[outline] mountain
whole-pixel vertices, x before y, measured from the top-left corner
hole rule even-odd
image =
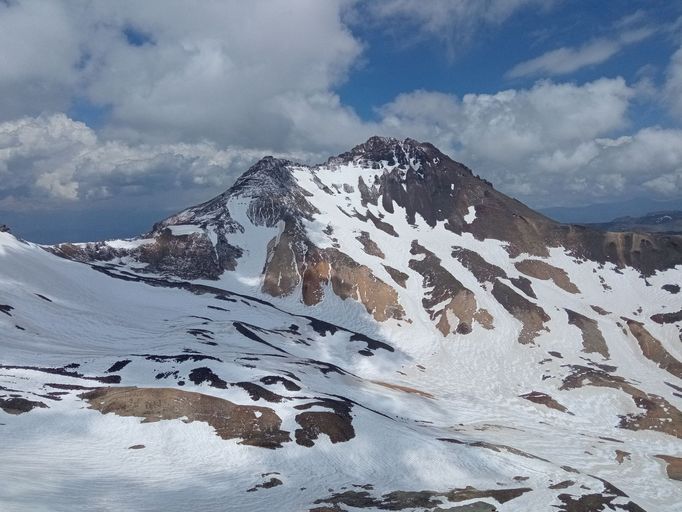
[[[3,434],[0,501],[3,510],[87,508],[241,510],[445,510],[676,511],[681,490],[682,386],[682,235],[607,232],[555,222],[503,194],[428,143],[375,137],[317,167],[266,157],[249,169],[226,192],[156,223],[148,233],[129,240],[38,246],[0,232],[0,326],[3,330],[0,382],[0,424]]]
[[[682,211],[661,211],[657,212],[651,212],[645,215],[638,217],[627,216],[617,218],[609,222],[593,224],[594,228],[612,231],[630,231],[645,232],[668,233],[678,233],[682,232]]]
[[[541,213],[553,219],[561,222],[585,224],[607,222],[614,218],[630,216],[635,217],[643,216],[650,212],[677,210],[682,210],[682,199],[660,201],[649,197],[641,196],[622,201],[607,203],[600,203],[569,207],[548,207],[540,209]]]

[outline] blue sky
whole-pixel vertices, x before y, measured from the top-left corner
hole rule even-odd
[[[0,223],[9,221],[22,235],[42,241],[132,235],[164,215],[222,192],[260,156],[268,154],[317,163],[376,134],[428,140],[494,183],[500,189],[537,208],[608,203],[634,205],[682,205],[682,3],[665,1],[509,0],[384,0],[380,2],[337,0],[210,1],[195,4],[180,0],[118,1],[14,0],[0,3]]]
[[[375,108],[389,102],[400,93],[417,89],[436,90],[461,96],[468,93],[493,93],[509,88],[529,88],[538,78],[551,78],[580,83],[600,78],[621,76],[634,84],[643,73],[661,85],[669,58],[679,44],[679,28],[673,25],[682,14],[682,2],[611,0],[604,2],[577,0],[569,2],[550,2],[546,8],[520,10],[499,26],[484,31],[451,51],[447,42],[437,36],[415,35],[412,41],[405,41],[405,30],[414,31],[415,27],[409,23],[387,30],[371,24],[357,24],[356,33],[366,44],[363,62],[351,72],[347,82],[339,88],[340,97],[366,119],[376,118]],[[539,73],[514,78],[505,76],[515,65],[561,47],[578,47],[594,39],[617,37],[619,29],[616,25],[632,14],[641,18],[638,27],[650,27],[654,30],[651,35],[637,44],[631,44],[598,64],[586,66],[564,74]],[[634,125],[652,123],[667,125],[672,121],[666,115],[668,110],[656,104],[649,104],[633,112]],[[677,124],[680,117],[674,117],[673,122]]]

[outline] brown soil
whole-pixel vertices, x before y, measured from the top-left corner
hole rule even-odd
[[[596,312],[600,315],[604,316],[609,314],[609,312],[599,306],[593,305],[589,306]]]
[[[474,319],[483,327],[488,330],[494,329],[493,320],[492,315],[484,308],[480,308],[474,315]]]
[[[406,283],[408,278],[409,278],[408,274],[402,272],[390,266],[384,264],[383,266],[387,272],[396,283],[402,287],[406,289]]]
[[[568,316],[568,323],[577,327],[581,330],[583,343],[583,351],[589,353],[598,353],[608,360],[610,354],[606,341],[603,336],[596,321],[572,310],[566,309]]]
[[[629,452],[616,449],[615,451],[616,457],[615,457],[618,464],[622,464],[626,459],[630,460],[631,453]]]
[[[121,416],[131,416],[143,418],[143,422],[152,422],[182,418],[186,423],[197,421],[208,423],[222,439],[242,439],[241,444],[270,448],[277,448],[291,440],[288,432],[281,430],[281,419],[271,408],[239,405],[226,400],[208,395],[168,388],[105,387],[79,395],[88,403],[90,408],[97,410],[103,414],[112,413]]]
[[[384,321],[390,318],[400,319],[404,318],[404,311],[398,300],[398,294],[392,287],[376,277],[367,266],[361,265],[345,254],[335,249],[327,249],[323,250],[311,248],[305,256],[306,262],[302,269],[303,279],[303,300],[308,305],[318,304],[323,295],[323,285],[331,282],[334,293],[344,300],[350,298],[361,302],[369,313],[378,321]]]
[[[376,243],[370,237],[369,233],[363,230],[360,235],[355,238],[362,244],[362,245],[365,252],[370,255],[376,256],[383,259],[386,258],[384,254]]]
[[[570,280],[566,272],[562,269],[553,266],[541,260],[524,260],[515,264],[516,269],[529,276],[544,280],[552,280],[558,286],[568,292],[573,293],[580,293],[580,291]]]
[[[333,249],[327,250],[328,257],[331,262],[331,281],[334,292],[343,299],[352,298],[361,302],[365,307],[368,313],[372,314],[377,321],[384,321],[390,318],[400,319],[404,318],[404,311],[398,300],[398,294],[393,288],[374,276],[370,269],[364,265],[360,265],[343,253]]]
[[[522,330],[519,336],[518,341],[523,344],[531,344],[542,330],[547,330],[544,324],[551,319],[541,307],[531,302],[497,279],[492,290],[493,295],[502,306],[518,320],[522,323]]]
[[[682,380],[682,363],[673,357],[670,353],[666,351],[661,342],[650,334],[644,327],[643,324],[634,320],[623,318],[626,322],[631,332],[636,339],[644,356],[648,359],[654,362],[661,368]]]
[[[477,303],[474,294],[441,265],[441,260],[433,253],[414,240],[410,252],[414,255],[424,255],[423,259],[413,259],[409,261],[409,267],[422,275],[424,288],[430,289],[430,293],[422,299],[422,305],[436,323],[438,329],[445,336],[452,333],[467,334],[472,331],[472,326],[477,310]],[[451,325],[448,313],[452,313],[458,320],[458,325]],[[489,313],[481,316],[483,322],[489,323]],[[445,306],[440,309],[434,307],[448,300]]]
[[[573,366],[571,375],[566,376],[560,390],[580,388],[585,385],[618,389],[628,394],[642,412],[638,414],[621,415],[619,427],[631,430],[649,430],[661,432],[682,439],[682,412],[662,397],[657,395],[645,393],[620,376],[610,374],[605,371],[583,366]]]
[[[278,238],[275,238],[268,243],[266,264],[263,273],[263,278],[262,291],[272,296],[282,296],[291,294],[299,284],[300,278],[295,254],[292,247],[295,240],[286,227]]]
[[[0,397],[0,409],[4,411],[5,413],[13,415],[18,415],[29,412],[35,408],[47,408],[48,406],[41,402],[29,400],[24,398],[14,397],[5,399]]]
[[[670,313],[663,313],[655,314],[650,318],[655,322],[661,324],[674,323],[682,321],[682,310],[676,312]]]
[[[370,381],[384,387],[401,391],[412,394],[418,395],[427,398],[433,399],[435,397],[431,394],[411,387],[375,380]]]
[[[550,408],[555,409],[561,412],[567,412],[567,408],[558,402],[550,396],[541,392],[533,391],[519,396],[534,403],[544,405]]]
[[[660,459],[667,463],[666,471],[669,478],[678,481],[682,481],[682,458],[666,455],[656,455],[655,457]]]

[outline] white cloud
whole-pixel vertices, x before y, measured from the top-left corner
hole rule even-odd
[[[0,93],[0,121],[20,116],[37,114],[44,110],[59,110],[68,107],[73,89],[78,81],[75,69],[81,57],[76,27],[59,2],[0,2]]]
[[[552,76],[568,74],[583,68],[599,64],[606,61],[627,46],[641,41],[651,36],[654,32],[653,28],[645,27],[626,30],[614,38],[604,38],[596,39],[577,48],[563,47],[547,52],[538,57],[519,63],[507,72],[506,76],[510,78],[516,78],[535,75],[548,75]]]
[[[0,123],[0,207],[31,209],[77,200],[84,201],[126,196],[149,196],[170,190],[207,189],[212,193],[227,188],[239,174],[263,156],[263,151],[236,147],[218,148],[213,143],[138,144],[134,145],[116,140],[103,141],[92,130],[82,123],[74,121],[63,114],[55,114]],[[317,155],[280,153],[274,156],[303,160],[316,159]]]
[[[620,138],[629,125],[628,110],[635,97],[655,98],[650,82],[628,85],[620,77],[581,84],[540,81],[530,88],[460,96],[422,90],[402,94],[377,110],[376,121],[365,122],[334,93],[362,55],[363,46],[344,22],[345,8],[358,7],[349,0],[205,1],[192,6],[178,0],[91,2],[83,0],[23,0],[6,4],[0,0],[0,45],[13,50],[0,53],[0,208],[94,201],[139,195],[149,197],[162,191],[205,190],[208,195],[222,191],[255,160],[268,153],[318,162],[377,133],[431,141],[491,180],[501,189],[536,203],[571,203],[584,197],[603,198],[645,190],[661,195],[679,192],[681,132],[651,127]],[[385,25],[406,23],[423,36],[440,37],[455,51],[478,30],[504,22],[521,9],[553,3],[536,0],[467,0],[445,1],[389,0],[360,6]],[[519,76],[535,72],[562,73],[599,62],[650,34],[640,13],[611,28],[620,34],[593,41],[582,47],[560,49],[520,65]],[[61,114],[77,96],[106,107],[111,117],[98,132]],[[664,93],[677,116],[682,113],[682,49],[675,54],[669,65]]]
[[[636,91],[619,78],[599,80],[581,85],[541,81],[529,89],[503,91],[493,95],[467,95],[462,98],[435,92],[420,91],[401,96],[381,109],[383,131],[402,136],[410,135],[432,141],[493,182],[501,190],[541,206],[578,203],[641,195],[644,190],[659,196],[679,196],[682,192],[679,181],[682,170],[682,130],[655,128],[642,129],[629,136],[613,137],[628,127],[627,109]]]
[[[363,48],[340,18],[348,2],[343,0],[206,1],[192,5],[180,0],[161,0],[101,2],[24,0],[0,5],[0,45],[7,50],[0,57],[0,120],[66,110],[75,98],[84,98],[109,110],[110,116],[105,132],[108,136],[154,142],[194,142],[209,138],[218,143],[284,150],[325,144],[330,135],[317,131],[305,134],[296,131],[302,123],[289,114],[306,110],[326,116],[330,125],[348,122],[351,113],[334,99],[332,90],[342,82]]]
[[[578,144],[627,126],[626,113],[633,91],[622,78],[612,79],[602,79],[579,86],[571,83],[557,84],[547,81],[539,81],[531,89],[507,90],[492,94],[469,94],[460,99],[455,96],[423,91],[402,95],[380,110],[383,117],[382,127],[395,133],[407,133],[414,130],[423,138],[429,134],[440,143],[469,157],[508,164],[544,151],[553,151],[567,144]]]

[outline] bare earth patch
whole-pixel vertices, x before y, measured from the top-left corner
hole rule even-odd
[[[656,455],[655,457],[662,460],[667,463],[666,471],[669,478],[675,480],[682,481],[682,458],[666,455]]]
[[[0,410],[3,410],[6,414],[17,415],[29,412],[35,408],[47,408],[47,405],[41,402],[29,400],[25,398],[15,397],[5,399],[0,397]]]
[[[443,510],[459,510],[463,512],[494,511],[495,508],[484,502],[478,502],[466,506],[443,509],[441,505],[447,506],[447,502],[454,503],[476,499],[492,499],[502,504],[517,498],[533,489],[527,488],[493,489],[481,490],[469,486],[468,487],[441,492],[428,490],[420,491],[393,491],[383,495],[375,497],[368,491],[349,490],[334,494],[326,498],[317,500],[314,504],[329,504],[335,507],[327,510],[344,510],[337,507],[343,505],[355,508],[371,508],[385,510],[423,509],[432,511]]]
[[[634,320],[623,318],[626,322],[631,332],[636,339],[644,356],[648,359],[654,362],[661,368],[682,380],[682,363],[673,357],[670,353],[666,351],[661,342],[653,336],[644,328],[643,324]]]
[[[514,291],[513,289],[496,279],[492,292],[496,300],[523,325],[518,341],[522,344],[531,344],[542,330],[547,330],[544,323],[551,319],[542,308]]]
[[[651,318],[654,322],[661,324],[674,323],[682,321],[682,310],[671,313],[661,313],[652,315]]]
[[[383,266],[387,272],[396,283],[401,287],[406,288],[406,283],[408,278],[409,278],[408,274],[402,272],[390,266],[384,264]]]
[[[661,432],[682,439],[682,412],[662,397],[642,391],[620,376],[610,374],[605,371],[583,366],[572,366],[572,373],[566,377],[560,389],[562,390],[579,388],[586,385],[619,389],[629,395],[642,412],[638,414],[621,415],[618,427],[631,430],[649,430]]]
[[[533,391],[519,396],[534,403],[535,403],[547,406],[547,407],[558,410],[561,412],[566,412],[568,411],[566,407],[562,405],[550,396],[541,392]]]
[[[562,269],[553,266],[541,260],[523,260],[523,261],[515,263],[515,267],[522,273],[535,278],[543,280],[551,280],[559,287],[570,293],[581,293],[575,284],[571,282],[566,272]]]
[[[403,319],[405,312],[398,300],[398,295],[394,288],[375,276],[367,266],[360,264],[345,254],[335,249],[328,249],[322,250],[317,249],[307,252],[305,264],[300,270],[303,277],[303,294],[304,302],[308,305],[318,304],[323,295],[323,285],[331,282],[334,293],[344,300],[350,298],[363,304],[368,312],[378,321],[382,322],[390,318]]]
[[[568,324],[578,327],[581,331],[583,342],[583,351],[589,353],[598,353],[606,359],[610,358],[607,344],[599,327],[596,321],[572,310],[566,309],[568,316]]]
[[[383,259],[386,258],[384,254],[376,243],[370,237],[369,233],[363,230],[360,235],[355,238],[362,244],[362,245],[365,252],[370,255],[376,256]]]
[[[301,426],[294,432],[297,444],[311,448],[321,433],[326,434],[332,443],[346,442],[355,437],[355,431],[353,426],[351,413],[352,403],[345,400],[322,398],[315,402],[308,403],[295,406],[297,410],[306,410],[295,417],[296,422]],[[314,407],[322,407],[330,410],[324,411],[306,411]]]
[[[408,393],[413,394],[427,398],[433,399],[435,397],[431,394],[411,387],[375,380],[370,381],[384,387],[391,389],[402,391]]]
[[[89,404],[89,408],[94,409],[104,414],[113,413],[119,416],[132,416],[142,418],[144,423],[183,418],[186,423],[197,421],[208,423],[215,429],[217,435],[223,439],[242,439],[241,444],[270,448],[278,448],[285,442],[291,441],[289,433],[280,429],[282,421],[272,409],[264,407],[238,405],[226,400],[208,395],[169,388],[104,387],[79,395]]]
[[[615,457],[618,464],[622,464],[626,459],[630,460],[631,453],[623,450],[616,449],[615,451],[616,457]]]
[[[451,333],[466,334],[471,333],[473,321],[479,318],[485,323],[489,323],[488,315],[477,315],[478,308],[474,293],[465,286],[441,265],[441,260],[433,253],[414,240],[409,254],[418,255],[424,255],[423,259],[411,259],[408,264],[410,268],[422,275],[424,287],[431,290],[422,300],[422,305],[436,323],[438,329],[445,337]]]

